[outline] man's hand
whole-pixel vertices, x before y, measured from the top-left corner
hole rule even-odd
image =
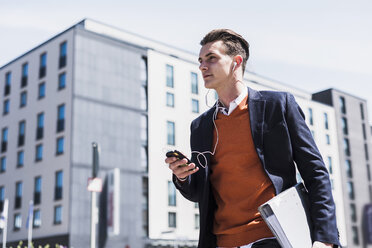
[[[332,248],[333,246],[333,244],[318,242],[320,241],[315,241],[313,244],[312,248],[325,248],[330,247]]]
[[[184,165],[188,162],[187,161],[186,159],[178,160],[178,159],[174,157],[170,157],[165,159],[165,163],[169,164],[169,167],[172,171],[175,176],[179,179],[185,178],[192,174],[193,174],[199,170],[198,166],[197,168],[194,162],[187,165]]]

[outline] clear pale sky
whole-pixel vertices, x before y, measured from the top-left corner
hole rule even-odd
[[[87,17],[156,40],[187,50],[196,54],[199,52],[199,42],[205,33],[215,28],[230,28],[243,35],[250,42],[251,56],[247,66],[250,71],[286,84],[291,85],[309,92],[314,92],[329,88],[336,88],[368,100],[369,120],[372,124],[372,0],[314,0],[310,1],[282,0],[248,0],[216,1],[138,0],[107,0],[103,1],[93,0],[88,1],[70,0],[61,1],[23,0],[14,0],[10,1],[0,0],[0,66],[3,65],[60,32]]]

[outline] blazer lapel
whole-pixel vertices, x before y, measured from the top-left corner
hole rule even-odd
[[[263,132],[264,118],[266,101],[262,99],[262,97],[260,93],[250,88],[248,88],[248,103],[250,122],[252,136],[255,147],[257,152],[260,157],[263,156]]]

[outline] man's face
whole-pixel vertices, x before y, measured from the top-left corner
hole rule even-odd
[[[205,44],[201,49],[199,55],[199,61],[200,65],[199,68],[202,73],[206,88],[218,90],[227,86],[228,86],[231,79],[232,66],[233,60],[230,56],[225,53],[226,48],[222,41],[216,41]]]

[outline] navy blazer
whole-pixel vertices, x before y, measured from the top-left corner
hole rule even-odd
[[[320,241],[339,245],[338,233],[336,224],[335,207],[331,191],[331,186],[328,173],[321,156],[313,139],[312,135],[305,122],[304,114],[291,94],[282,92],[264,91],[258,91],[248,88],[248,107],[253,141],[262,166],[274,185],[276,194],[281,192],[296,184],[296,175],[295,162],[309,192],[311,207],[310,211],[313,224],[313,241]],[[199,155],[199,159],[202,164],[206,164],[205,168],[198,163],[197,153],[192,153],[192,161],[199,167],[199,171],[188,177],[187,181],[180,183],[174,175],[173,181],[183,196],[192,201],[199,203],[200,221],[199,248],[216,248],[216,238],[213,232],[214,213],[216,206],[209,179],[210,171],[209,164],[211,154],[205,154],[207,161]],[[201,152],[212,151],[214,126],[212,120],[215,106],[194,120],[191,125],[191,150]]]

